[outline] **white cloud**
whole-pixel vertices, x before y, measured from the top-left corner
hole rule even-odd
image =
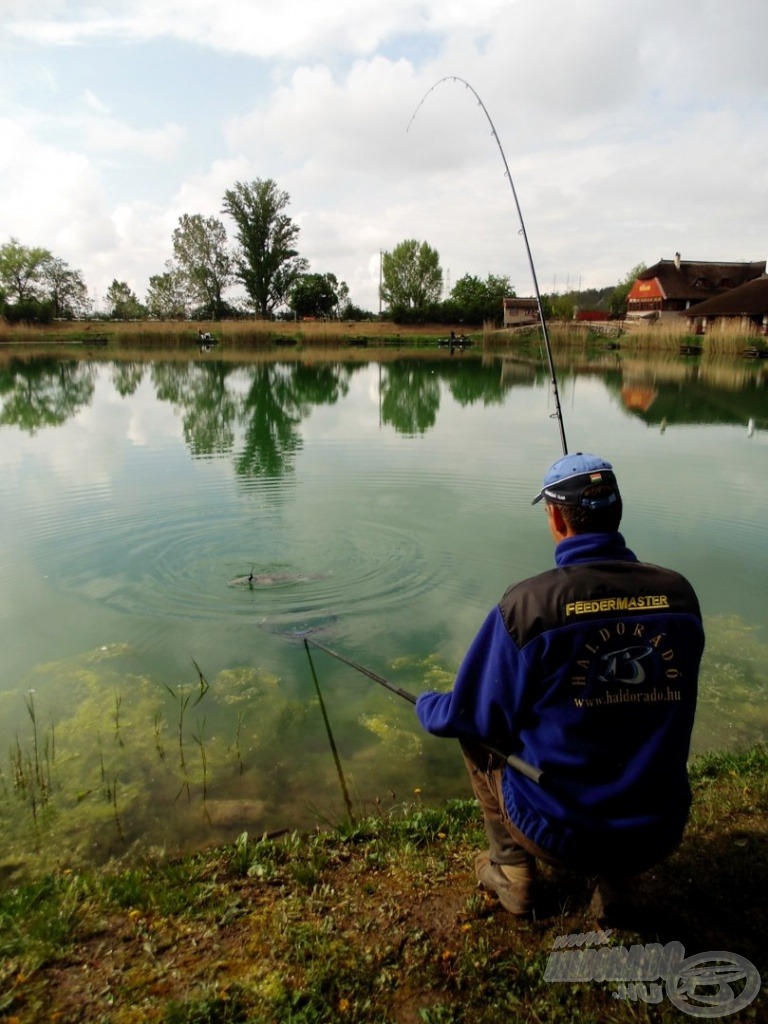
[[[85,138],[85,145],[95,152],[127,152],[146,157],[151,160],[165,162],[177,155],[185,136],[184,130],[177,125],[167,124],[159,129],[145,129],[133,128],[113,118],[100,116],[90,118],[82,123],[82,127]]]
[[[155,38],[173,38],[229,52],[243,53],[254,57],[295,60],[337,53],[369,54],[399,35],[451,31],[474,32],[478,23],[483,27],[507,4],[502,0],[476,0],[472,6],[431,0],[389,0],[385,5],[378,0],[330,0],[323,4],[309,4],[304,0],[283,0],[279,5],[270,0],[230,0],[225,4],[202,0],[124,0],[108,5],[93,4],[78,12],[78,3],[63,4],[48,17],[40,12],[30,18],[28,12],[10,24],[10,31],[18,37],[46,45],[75,45],[105,38],[114,38],[144,41]]]
[[[768,67],[761,50],[768,23],[764,1],[648,0],[640,11],[605,0],[478,0],[472,6],[444,0],[330,0],[325,4],[192,0],[132,0],[88,5],[74,1],[12,7],[6,19],[5,49],[15,57],[15,77],[6,72],[0,159],[0,240],[11,234],[60,252],[103,292],[114,276],[127,281],[141,295],[169,256],[172,231],[183,212],[220,216],[223,192],[237,180],[271,177],[292,196],[289,212],[301,226],[300,247],[315,269],[334,272],[350,284],[353,302],[377,309],[378,252],[412,236],[436,246],[453,281],[464,273],[508,273],[521,293],[529,290],[529,274],[508,182],[489,126],[470,91],[445,76],[462,76],[478,90],[498,131],[522,206],[542,287],[611,284],[641,259],[649,262],[679,250],[690,258],[760,259],[767,252],[768,224],[765,212]],[[79,78],[74,102],[69,102],[70,71],[100,57],[99,76]],[[183,62],[188,66],[190,99],[177,84],[185,76],[165,73]]]
[[[87,109],[94,111],[100,115],[105,115],[109,113],[108,106],[95,94],[88,88],[83,95],[83,100]]]
[[[54,250],[62,248],[71,252],[105,243],[111,234],[98,174],[87,154],[48,144],[36,136],[34,126],[25,126],[0,118],[0,133],[5,143],[0,150],[0,224],[9,226],[8,233],[18,236],[23,244],[40,245]]]

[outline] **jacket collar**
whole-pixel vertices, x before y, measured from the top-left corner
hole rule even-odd
[[[555,550],[555,562],[559,566],[606,560],[620,560],[632,562],[638,562],[637,557],[626,545],[623,535],[619,531],[610,533],[583,533],[565,539],[558,544]]]

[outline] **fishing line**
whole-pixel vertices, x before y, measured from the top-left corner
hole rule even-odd
[[[445,76],[432,85],[421,99],[414,112],[406,130],[409,131],[420,109],[431,92],[443,83],[448,81],[459,82],[472,92],[487,120],[501,156],[505,170],[505,175],[510,185],[520,225],[520,233],[523,238],[533,282],[538,311],[547,358],[552,392],[556,411],[550,417],[557,419],[563,452],[567,456],[568,451],[555,369],[547,326],[542,303],[537,277],[524,220],[514,184],[501,141],[488,111],[480,96],[469,82],[458,76]]]

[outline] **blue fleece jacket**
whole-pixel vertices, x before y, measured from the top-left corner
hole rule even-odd
[[[690,796],[686,766],[696,701],[698,670],[704,642],[699,604],[689,583],[676,572],[639,562],[620,534],[592,533],[566,539],[555,549],[556,568],[511,587],[486,619],[467,652],[450,693],[421,693],[415,706],[420,722],[428,732],[473,743],[479,740],[544,770],[549,782],[541,787],[507,766],[502,789],[512,826],[552,857],[578,869],[639,871],[663,857],[679,843],[689,810]]]

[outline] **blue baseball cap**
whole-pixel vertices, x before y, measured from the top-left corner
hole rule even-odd
[[[604,507],[614,503],[621,498],[612,466],[609,462],[595,455],[580,452],[565,456],[554,462],[545,475],[542,488],[531,503],[535,504],[545,498],[551,502],[594,509]],[[609,485],[611,489],[597,498],[584,497],[584,491],[593,485]]]

